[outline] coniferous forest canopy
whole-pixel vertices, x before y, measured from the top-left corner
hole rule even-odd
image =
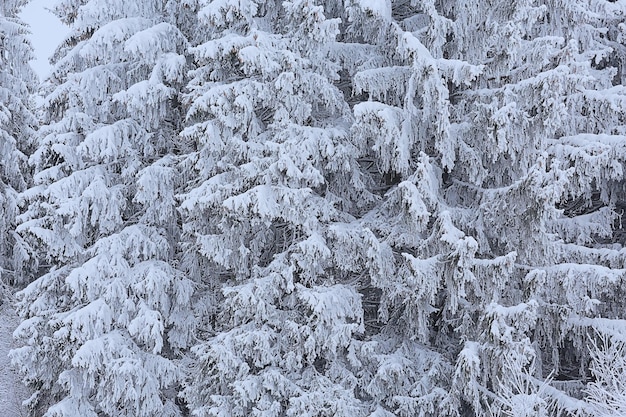
[[[53,0],[51,8],[71,30],[52,57],[52,74],[40,84],[28,63],[32,56],[27,28],[17,15],[28,0],[1,0],[0,5],[0,298],[19,315],[10,357],[31,395],[24,406],[33,417],[233,417],[624,416],[626,412],[626,172],[626,0]]]

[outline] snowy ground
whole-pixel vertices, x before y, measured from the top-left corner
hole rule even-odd
[[[17,324],[17,317],[8,302],[5,301],[0,307],[0,417],[27,417],[27,412],[21,405],[22,401],[28,397],[26,390],[21,384],[18,376],[11,367],[10,360],[7,355],[13,346],[12,332]]]

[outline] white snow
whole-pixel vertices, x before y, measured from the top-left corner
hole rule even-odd
[[[18,417],[27,416],[27,410],[20,404],[28,397],[26,388],[21,384],[20,379],[16,372],[12,369],[10,360],[8,356],[9,351],[14,347],[12,335],[13,331],[17,325],[18,319],[12,308],[5,299],[3,304],[0,307],[0,346],[0,416],[5,417]]]
[[[370,12],[375,16],[381,17],[386,20],[390,20],[392,13],[391,2],[388,0],[360,0],[359,3],[362,9]]]

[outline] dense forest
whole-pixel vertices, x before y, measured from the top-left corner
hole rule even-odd
[[[71,30],[51,58],[53,72],[40,84],[28,63],[32,56],[27,27],[17,16],[28,0],[0,0],[0,298],[18,314],[11,360],[31,398],[23,404],[33,417],[367,417],[624,416],[626,412],[626,183],[626,0],[53,0],[51,8]]]

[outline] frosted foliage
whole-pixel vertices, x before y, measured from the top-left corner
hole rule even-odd
[[[138,187],[134,200],[146,207],[146,212],[144,216],[145,222],[149,224],[168,224],[175,215],[174,184],[176,174],[175,169],[171,167],[171,162],[166,159],[145,168],[138,173],[139,179],[137,182]]]
[[[624,321],[622,320],[619,337],[611,336],[604,334],[599,334],[599,342],[593,342],[590,347],[592,360],[591,365],[591,371],[594,377],[594,381],[590,383],[586,389],[587,399],[592,405],[592,412],[588,415],[605,416],[616,416],[623,415],[626,411],[626,339],[624,331]]]
[[[56,313],[50,316],[50,305],[46,314],[50,321],[56,323],[54,332],[48,335],[44,320],[28,324],[38,329],[36,338],[45,337],[52,342],[37,348],[44,354],[59,357],[62,363],[56,366],[67,369],[59,374],[58,381],[67,391],[70,399],[89,404],[96,395],[98,405],[112,415],[124,410],[125,415],[151,415],[164,406],[160,391],[174,384],[181,376],[173,363],[160,355],[166,346],[170,349],[185,348],[188,344],[188,332],[185,314],[193,289],[166,263],[157,259],[168,254],[167,241],[153,229],[131,226],[121,233],[99,241],[94,247],[91,259],[73,270],[63,279],[57,274],[50,273],[34,283],[21,293],[22,299],[21,310],[35,317],[42,312],[37,307],[42,300],[38,290],[39,282],[47,282],[57,288],[46,287],[46,292],[65,293],[69,295],[64,304],[84,306],[65,312],[62,303],[56,304]],[[16,335],[22,340],[28,334],[25,328]],[[122,387],[130,383],[136,388],[130,391]],[[47,351],[46,346],[54,346],[57,351]],[[110,398],[117,398],[115,403],[110,403]]]
[[[382,292],[367,293],[377,308],[376,325],[446,353],[445,358],[455,369],[448,398],[430,403],[439,412],[469,405],[475,415],[548,415],[556,409],[576,413],[589,407],[543,380],[552,370],[565,379],[584,379],[584,364],[588,359],[586,336],[589,329],[615,332],[611,323],[624,317],[614,298],[621,296],[622,269],[621,252],[601,242],[615,241],[623,194],[623,88],[617,81],[624,49],[618,43],[620,7],[608,2],[494,2],[487,7],[483,2],[378,2],[356,1],[345,4],[350,23],[341,40],[368,44],[368,48],[355,47],[353,57],[337,47],[337,58],[351,84],[345,91],[354,116],[351,134],[361,142],[362,163],[382,198],[361,220],[389,249],[377,249],[379,259],[387,255],[385,275],[371,274],[370,283]],[[397,412],[389,403],[381,409]],[[571,23],[585,21],[579,29]]]
[[[453,0],[135,0],[59,0],[52,9],[71,29],[53,57],[54,71],[42,86],[41,126],[35,133],[27,103],[30,73],[16,62],[0,66],[0,148],[4,157],[0,175],[0,268],[22,273],[25,287],[18,293],[19,324],[12,359],[34,393],[27,404],[35,416],[311,416],[381,417],[616,416],[624,413],[624,237],[626,58],[623,2],[598,0],[505,1]],[[14,18],[17,2],[0,5],[0,45],[2,62],[29,55],[24,29]]]
[[[201,325],[212,333],[192,349],[194,354],[193,377],[184,394],[191,411],[200,416],[234,415],[343,416],[366,416],[368,407],[354,394],[358,380],[345,354],[354,347],[355,337],[364,333],[362,297],[348,280],[356,274],[345,269],[341,242],[351,238],[363,253],[366,236],[347,223],[354,219],[348,211],[357,205],[358,195],[371,202],[373,197],[365,188],[356,155],[360,152],[349,131],[351,114],[340,90],[332,83],[338,78],[336,64],[323,61],[327,46],[334,44],[340,20],[327,17],[325,7],[312,1],[274,2],[225,1],[202,4],[198,15],[207,37],[192,49],[199,68],[193,71],[187,117],[191,124],[182,132],[198,149],[188,160],[200,181],[182,195],[181,207],[188,241],[187,266],[205,286],[219,288],[221,300],[214,319],[204,319]],[[350,236],[341,237],[335,224],[348,228]]]
[[[32,57],[32,50],[27,38],[29,30],[17,16],[25,2],[14,0],[6,0],[0,7],[0,153],[1,157],[0,174],[0,288],[6,284],[24,281],[27,268],[33,263],[32,255],[24,246],[14,232],[16,217],[18,213],[18,198],[17,193],[23,190],[28,180],[25,155],[30,149],[36,121],[32,112],[33,106],[31,96],[36,83],[36,76],[27,63]]]
[[[24,210],[18,220],[17,233],[41,264],[35,280],[18,294],[18,311],[23,320],[15,335],[21,346],[13,351],[13,358],[34,393],[28,405],[35,416],[180,416],[184,411],[175,399],[184,375],[180,359],[190,345],[194,323],[191,301],[195,286],[177,267],[176,243],[180,234],[175,199],[180,173],[172,150],[176,147],[180,112],[178,99],[187,69],[187,39],[175,18],[185,21],[184,12],[174,14],[173,3],[150,1],[121,2],[108,0],[59,1],[55,12],[70,25],[70,33],[55,55],[53,73],[43,86],[42,125],[37,136],[37,148],[29,159],[34,171],[34,185],[21,194]]]

